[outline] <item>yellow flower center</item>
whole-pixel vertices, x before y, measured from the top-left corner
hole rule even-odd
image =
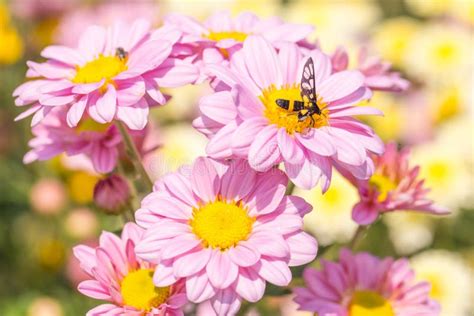
[[[318,98],[318,105],[321,110],[321,115],[315,114],[311,115],[300,121],[298,118],[298,111],[293,111],[294,101],[305,101],[305,106],[309,108],[309,102],[302,99],[299,85],[286,85],[278,89],[273,84],[269,88],[265,89],[259,98],[265,107],[264,112],[265,117],[269,120],[269,123],[285,128],[288,134],[294,134],[295,132],[302,133],[306,132],[310,128],[319,128],[328,125],[329,113],[326,107],[326,105],[321,98]],[[289,108],[285,109],[277,105],[276,101],[280,99],[289,101]]]
[[[356,291],[353,296],[349,306],[349,316],[396,316],[389,301],[377,293],[372,291]]]
[[[369,181],[369,184],[379,192],[378,201],[382,202],[386,199],[389,192],[394,190],[397,188],[397,184],[388,177],[384,175],[380,174],[373,174]]]
[[[122,59],[116,56],[106,56],[101,55],[96,59],[89,62],[83,66],[78,68],[75,76],[72,81],[75,83],[94,83],[99,82],[103,79],[105,79],[106,83],[113,83],[112,78],[124,71],[127,70],[126,59]]]
[[[239,42],[242,42],[247,38],[248,34],[242,32],[234,31],[224,31],[220,32],[210,32],[206,37],[210,39],[210,40],[217,41],[228,39],[233,39]]]
[[[239,241],[246,240],[252,230],[253,223],[255,219],[249,216],[246,209],[242,207],[241,203],[229,203],[221,200],[217,200],[203,206],[198,209],[194,209],[193,213],[193,217],[190,224],[194,233],[202,240],[205,247],[219,248],[223,251],[231,247],[236,245]]]
[[[435,55],[438,60],[442,60],[446,61],[447,60],[451,60],[457,55],[457,51],[455,46],[451,43],[450,42],[440,43],[439,45],[435,50]]]
[[[430,297],[439,301],[441,301],[444,297],[445,296],[443,287],[442,282],[439,276],[433,273],[429,274],[425,275],[424,274],[423,279],[429,282],[431,286],[430,295]]]
[[[425,166],[427,173],[427,177],[430,179],[433,184],[440,185],[445,182],[448,179],[450,170],[449,163],[444,161],[437,161],[429,163]]]
[[[153,307],[158,307],[166,301],[170,294],[170,287],[157,288],[153,283],[153,269],[142,269],[128,273],[122,281],[121,284],[121,294],[123,298],[124,304],[135,308],[139,310],[150,311]]]
[[[108,124],[101,124],[90,118],[86,118],[88,119],[81,120],[78,125],[75,129],[78,133],[87,132],[98,132],[102,133],[108,130],[108,129],[111,125],[110,123]]]

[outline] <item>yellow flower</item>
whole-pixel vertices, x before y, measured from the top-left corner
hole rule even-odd
[[[430,195],[434,198],[437,203],[446,207],[452,212],[456,212],[462,205],[469,205],[469,201],[472,200],[471,192],[472,184],[472,169],[469,165],[473,163],[472,151],[473,147],[472,138],[468,137],[472,131],[472,119],[466,118],[464,123],[460,120],[456,120],[439,130],[434,141],[413,148],[412,155],[412,162],[421,166],[420,173],[420,177],[425,179],[426,186],[431,189]]]
[[[160,133],[162,136],[162,146],[153,153],[149,155],[145,164],[151,177],[153,178],[157,178],[166,173],[176,171],[182,164],[189,164],[195,159],[200,156],[205,156],[205,147],[207,142],[206,138],[195,130],[188,124],[176,124],[160,129]]]
[[[79,204],[86,204],[92,202],[93,198],[93,192],[95,185],[100,178],[99,176],[95,175],[82,171],[76,171],[69,176],[67,180],[70,196],[73,201]]]
[[[11,25],[9,13],[5,5],[0,4],[0,64],[12,64],[18,61],[22,57],[23,53],[23,43],[21,38],[16,29]]]
[[[383,58],[393,63],[395,66],[400,67],[404,58],[409,43],[419,27],[417,21],[413,19],[405,17],[395,18],[386,20],[374,28],[375,32],[372,39],[374,47]]]
[[[294,194],[302,197],[313,206],[313,211],[306,215],[304,219],[305,225],[305,229],[314,234],[321,245],[328,245],[335,242],[346,242],[351,238],[357,226],[355,222],[351,219],[352,208],[358,200],[358,194],[356,188],[338,173],[334,173],[331,181],[331,185],[328,191],[323,195],[318,187],[311,190],[303,190],[299,188],[295,188]]]
[[[437,0],[433,1],[421,0],[406,0],[409,9],[418,15],[423,16],[436,16],[441,15],[447,13],[449,9],[454,1],[452,0]]]
[[[396,252],[400,255],[408,255],[428,246],[432,243],[434,234],[434,224],[432,216],[415,212],[394,212],[390,213],[384,214],[383,219],[389,230],[389,236],[395,248]]]
[[[355,41],[357,36],[373,24],[380,15],[380,11],[373,1],[362,1],[358,0],[348,1],[303,0],[289,1],[289,6],[282,12],[287,20],[294,23],[305,23],[314,25],[316,28],[315,36],[323,43],[325,50],[331,50],[342,44],[347,45],[351,42]]]
[[[369,124],[382,139],[386,142],[390,140],[395,140],[400,139],[404,121],[404,107],[402,107],[402,102],[392,95],[386,93],[376,92],[368,105],[375,107],[383,111],[384,117],[368,116],[361,118]]]
[[[411,264],[416,273],[417,280],[430,282],[432,286],[430,296],[441,304],[442,307],[441,316],[467,315],[470,309],[474,307],[472,303],[473,280],[472,277],[473,273],[463,259],[459,255],[443,250],[430,250],[415,256],[411,259]]]
[[[418,76],[424,80],[433,83],[451,82],[454,80],[469,80],[473,70],[472,47],[472,38],[468,30],[461,27],[445,24],[428,24],[419,30],[411,39],[407,48],[404,60],[405,70],[413,75]]]

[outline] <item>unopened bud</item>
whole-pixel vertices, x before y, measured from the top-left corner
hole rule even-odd
[[[106,214],[120,214],[127,206],[129,202],[131,197],[130,190],[129,186],[126,180],[118,175],[114,174],[110,176],[97,182],[94,189],[94,200],[96,205],[103,210]]]

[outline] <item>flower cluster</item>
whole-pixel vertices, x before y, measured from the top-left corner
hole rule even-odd
[[[445,212],[424,197],[427,192],[416,168],[409,168],[406,151],[398,152],[394,144],[385,145],[370,127],[354,117],[362,115],[383,115],[380,110],[366,105],[375,90],[400,92],[408,88],[408,82],[390,69],[390,64],[361,51],[356,68],[350,70],[348,54],[342,46],[330,55],[306,39],[313,29],[311,25],[286,23],[277,18],[262,20],[248,12],[233,18],[227,12],[218,12],[203,23],[186,16],[174,14],[165,18],[163,27],[153,30],[144,19],[131,24],[119,23],[107,28],[92,25],[81,35],[77,47],[49,46],[42,51],[43,63],[28,62],[27,81],[14,91],[16,105],[28,108],[18,119],[32,115],[33,137],[24,161],[46,160],[62,153],[87,156],[98,173],[109,174],[95,186],[94,196],[98,207],[136,221],[126,224],[120,237],[108,232],[102,233],[98,247],[78,246],[73,251],[90,279],[79,284],[79,291],[87,296],[109,302],[90,310],[88,315],[184,315],[183,307],[190,302],[209,307],[218,315],[236,315],[243,301],[256,302],[263,298],[268,283],[281,287],[291,286],[292,274],[290,267],[305,265],[317,258],[317,240],[303,229],[303,217],[313,209],[304,199],[291,193],[289,181],[300,189],[311,189],[320,184],[323,194],[329,189],[334,169],[350,180],[359,190],[361,201],[354,206],[353,219],[360,224],[370,224],[383,212],[410,209],[440,214]],[[325,315],[410,315],[413,310],[422,315],[438,315],[438,305],[428,298],[429,284],[413,282],[413,274],[406,260],[378,259],[367,254],[354,255],[343,249],[338,263],[322,262],[322,272],[307,268],[304,274],[309,289],[296,289],[296,300],[302,309]],[[209,139],[205,150],[208,155],[163,176],[153,184],[141,162],[146,150],[143,139],[151,134],[149,108],[167,103],[169,98],[162,90],[206,81],[210,84],[211,92],[199,100],[199,114],[192,125]],[[127,155],[135,170],[151,186],[138,209],[128,214],[126,208],[133,207],[132,191],[125,180],[115,173],[120,157]]]

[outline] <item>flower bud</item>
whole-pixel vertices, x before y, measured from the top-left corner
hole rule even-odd
[[[102,209],[105,213],[110,214],[119,214],[122,212],[129,202],[131,195],[129,186],[126,180],[118,175],[114,174],[110,176],[97,182],[94,189],[94,200],[97,206]]]

